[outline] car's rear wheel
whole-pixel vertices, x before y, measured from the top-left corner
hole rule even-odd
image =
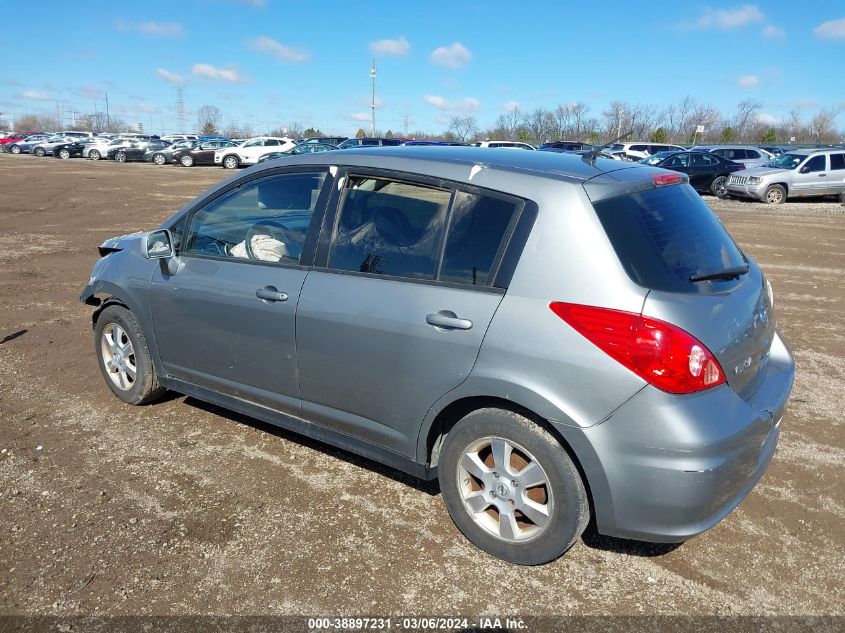
[[[449,514],[462,533],[479,548],[501,559],[524,565],[540,564],[553,560],[569,549],[582,534],[589,520],[589,505],[584,484],[575,465],[559,442],[537,423],[522,415],[502,409],[488,408],[469,413],[451,429],[443,442],[438,468],[441,489]]]
[[[117,162],[121,163],[125,163],[127,160],[127,156],[125,152],[123,151],[118,151],[115,155],[114,160]]]
[[[153,157],[153,162],[157,165],[165,165],[167,161],[166,157],[164,154],[160,153],[156,153]]]
[[[108,386],[117,397],[127,403],[136,405],[145,404],[159,398],[166,390],[159,383],[144,334],[134,314],[129,310],[119,305],[112,305],[105,308],[98,318],[94,330],[95,347],[99,366]]]
[[[771,185],[766,189],[764,199],[768,204],[782,204],[786,199],[786,191],[784,187],[780,185]]]
[[[236,169],[240,165],[240,161],[237,156],[230,155],[223,158],[223,164],[224,168],[229,169]]]
[[[712,194],[720,198],[726,198],[728,194],[727,185],[727,176],[718,176],[712,181],[710,189]]]
[[[92,160],[99,160],[101,157],[101,153],[97,150],[90,150],[88,157]]]
[[[9,149],[10,153],[13,154],[20,154],[21,152],[21,148],[17,145],[12,145]]]
[[[190,167],[194,165],[194,160],[191,155],[185,154],[180,157],[180,164],[186,167]]]
[[[59,150],[58,154],[58,158],[63,159],[65,160],[70,158],[71,156],[70,152],[67,148],[63,148]]]
[[[44,157],[46,155],[46,151],[44,148],[38,147],[36,148],[35,148],[33,152],[36,156],[40,157]]]

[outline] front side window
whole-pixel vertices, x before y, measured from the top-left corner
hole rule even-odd
[[[457,192],[453,206],[439,279],[443,281],[476,285],[489,285],[492,281],[493,266],[503,244],[517,207],[514,202],[466,192]]]
[[[264,145],[264,141],[260,139],[256,139],[248,142],[244,144],[244,147],[255,147],[262,146]]]
[[[451,195],[450,191],[386,179],[367,177],[350,177],[345,191],[329,256],[328,267],[340,270],[434,280],[444,225]]]
[[[809,159],[802,168],[802,172],[808,173],[815,172],[820,172],[825,170],[826,162],[824,155],[818,155]]]
[[[193,215],[187,237],[185,252],[204,255],[245,260],[299,264],[305,240],[320,191],[325,177],[324,173],[295,173],[268,177],[246,184],[211,202]]]

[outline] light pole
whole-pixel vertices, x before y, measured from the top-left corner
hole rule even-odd
[[[370,71],[370,77],[372,81],[372,92],[371,113],[372,136],[375,137],[376,135],[375,102],[375,91],[376,69],[374,60],[373,58],[372,65]]]

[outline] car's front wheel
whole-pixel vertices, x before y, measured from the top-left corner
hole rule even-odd
[[[127,403],[136,405],[145,404],[158,398],[166,391],[159,383],[144,334],[134,314],[129,310],[119,305],[112,305],[105,308],[99,316],[94,329],[94,338],[99,367],[109,387],[118,398]]]
[[[710,189],[712,194],[717,197],[722,198],[726,198],[728,194],[727,185],[727,176],[718,176],[712,181]]]
[[[770,204],[782,204],[786,199],[786,191],[784,187],[780,185],[771,185],[765,190],[764,200]]]
[[[441,489],[449,514],[462,533],[479,548],[499,558],[519,564],[534,565],[551,561],[566,552],[582,534],[589,520],[589,504],[584,484],[575,465],[559,442],[547,431],[531,419],[508,410],[489,408],[469,413],[450,430],[443,442],[438,468]]]
[[[13,154],[20,154],[21,152],[21,148],[17,145],[12,145],[9,149],[10,153]]]
[[[233,155],[228,155],[223,160],[223,164],[224,168],[229,169],[235,169],[239,166],[240,162],[237,156]]]
[[[115,161],[121,163],[125,163],[127,160],[127,154],[123,151],[119,151],[115,153],[114,159]]]
[[[70,151],[66,148],[61,148],[63,149],[60,149],[57,155],[59,159],[64,159],[64,160],[68,159],[72,156],[71,155]]]
[[[100,159],[101,157],[101,153],[97,150],[91,150],[88,155],[90,159],[95,161]]]
[[[153,161],[156,165],[165,165],[167,161],[166,157],[164,154],[160,153],[155,153],[152,159]]]
[[[180,156],[180,162],[182,166],[189,167],[193,166],[194,160],[192,156],[188,154]]]

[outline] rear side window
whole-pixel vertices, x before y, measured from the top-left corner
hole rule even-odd
[[[466,192],[457,192],[455,199],[439,279],[442,281],[475,285],[489,285],[492,281],[490,276],[516,210],[516,205],[512,202]]]
[[[830,154],[831,164],[831,170],[841,170],[845,169],[845,154]]]
[[[421,279],[435,280],[437,262],[451,194],[450,191],[379,178],[357,177],[350,179],[342,204],[334,241],[331,248],[328,265],[334,269]]]
[[[594,204],[596,212],[626,272],[637,284],[650,289],[677,292],[707,292],[709,283],[691,283],[688,278],[745,265],[745,259],[721,223],[696,192],[690,186],[667,186],[601,201]],[[722,289],[732,282],[713,282]]]

